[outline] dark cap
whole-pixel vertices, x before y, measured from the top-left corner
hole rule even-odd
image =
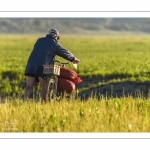
[[[49,32],[49,34],[53,33],[51,34],[55,34],[59,37],[57,38],[60,39],[59,35],[59,31],[55,29],[51,29]]]

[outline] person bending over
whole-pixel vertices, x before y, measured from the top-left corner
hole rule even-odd
[[[54,64],[56,55],[61,57],[75,64],[79,63],[81,61],[75,57],[71,52],[58,43],[59,38],[60,40],[59,31],[55,29],[51,29],[45,37],[38,38],[34,45],[33,49],[28,59],[25,70],[26,82],[26,86],[24,92],[24,99],[28,99],[30,96],[34,86],[34,85],[37,80],[40,84],[41,90],[40,95],[40,99],[45,101],[46,99],[46,83],[45,76],[43,73],[43,65],[46,64]]]

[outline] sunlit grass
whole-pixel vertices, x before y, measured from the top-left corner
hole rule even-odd
[[[138,99],[133,99],[132,97],[128,97],[124,98],[106,99],[104,98],[99,101],[95,99],[90,99],[87,101],[78,101],[80,100],[70,101],[63,100],[60,102],[49,102],[45,104],[38,103],[34,102],[23,102],[19,100],[13,101],[12,102],[8,101],[0,104],[0,131],[3,132],[150,132],[150,100]]]
[[[149,57],[150,53],[150,38],[147,36],[125,36],[108,36],[110,37],[104,36],[70,36],[62,35],[60,41],[59,41],[65,48],[70,50],[75,56],[81,60],[76,71],[72,65],[65,66],[75,70],[79,77],[83,78],[100,77],[98,78],[112,77],[114,82],[116,82],[124,80],[135,81],[143,82],[150,81],[150,61]],[[29,56],[33,48],[34,44],[39,37],[46,36],[44,35],[1,35],[0,38],[1,42],[0,43],[0,65],[1,63],[0,72],[0,94],[4,94],[2,93],[13,95],[14,93],[18,94],[23,93],[22,84],[20,83],[25,82],[25,78],[24,73],[26,64]],[[59,57],[55,57],[61,60],[66,61]],[[98,84],[103,84],[102,82]]]
[[[43,35],[1,35],[0,38],[0,59],[0,94],[1,98],[0,109],[0,132],[150,132],[150,100],[143,97],[134,98],[131,96],[119,98],[110,98],[102,97],[100,101],[95,98],[90,98],[86,101],[74,100],[76,101],[69,101],[63,100],[60,102],[54,102],[52,101],[45,104],[42,104],[34,100],[30,102],[23,102],[20,100],[23,90],[21,83],[25,81],[24,70],[29,56],[36,40]],[[81,61],[76,71],[81,78],[98,77],[103,79],[106,77],[113,77],[107,83],[101,82],[91,85],[82,89],[85,90],[91,87],[101,86],[105,84],[126,81],[137,81],[141,82],[150,81],[150,58],[149,60],[150,52],[150,38],[141,36],[137,37],[118,37],[82,36],[63,36],[62,34],[60,42],[64,47],[74,53],[76,57],[80,59]],[[68,68],[75,69],[70,64]]]

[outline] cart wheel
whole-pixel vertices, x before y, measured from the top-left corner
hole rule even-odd
[[[58,80],[57,76],[53,75],[49,78],[46,90],[47,92],[46,97],[48,101],[53,100],[55,100],[57,96],[56,93],[57,95],[57,88]]]

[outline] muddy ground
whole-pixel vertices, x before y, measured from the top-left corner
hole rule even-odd
[[[76,92],[78,89],[87,88],[88,88],[88,90],[81,92],[77,93],[79,94],[75,94],[76,96],[76,98],[83,100],[88,100],[90,97],[94,98],[94,97],[98,99],[99,100],[103,98],[107,99],[108,98],[114,98],[118,97],[119,98],[124,97],[128,97],[130,96],[134,98],[141,98],[146,99],[150,98],[150,82],[142,82],[144,83],[138,82],[134,82],[130,81],[122,82],[111,83],[107,84],[109,81],[113,79],[114,78],[103,78],[99,77],[97,78],[84,78],[81,83],[77,83],[76,86]],[[97,82],[102,82],[106,84],[104,85],[102,85],[95,88],[90,88],[89,90],[89,86],[93,85],[99,83]],[[23,87],[25,88],[25,82],[22,83]]]
[[[99,99],[104,98],[114,98],[118,97],[118,98],[122,97],[126,97],[131,96],[135,98],[146,98],[144,99],[150,98],[150,82],[145,82],[143,83],[139,82],[135,82],[127,81],[125,82],[112,83],[108,84],[99,86],[95,88],[92,88],[83,92],[79,93],[78,96],[80,99],[85,100],[89,98],[90,97],[95,97]],[[104,81],[105,83],[109,81],[111,79],[105,78],[107,79],[97,78],[89,78],[91,79],[85,78],[87,79],[82,79],[82,81],[83,82],[76,84],[76,89],[81,88],[88,87],[93,84]]]

